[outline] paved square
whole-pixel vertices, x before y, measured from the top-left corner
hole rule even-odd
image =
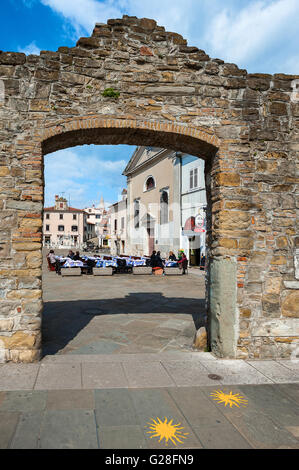
[[[205,310],[205,286],[204,275],[202,271],[184,276],[135,276],[128,274],[119,274],[107,277],[87,275],[76,277],[62,277],[53,272],[49,272],[45,260],[46,251],[44,249],[43,282],[43,291],[44,305],[42,334],[43,342],[43,355],[64,354],[89,355],[150,353],[171,352],[191,352],[196,329],[204,324]]]

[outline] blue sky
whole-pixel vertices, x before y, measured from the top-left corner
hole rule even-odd
[[[61,46],[74,46],[79,37],[90,35],[95,22],[105,22],[110,18],[117,18],[125,14],[141,17],[153,18],[167,30],[180,33],[188,40],[188,44],[202,48],[212,57],[235,63],[251,72],[299,74],[299,0],[54,0],[5,0],[1,4],[0,51],[19,51],[38,54],[40,50],[56,50]],[[52,205],[54,194],[64,191],[66,197],[70,193],[72,206],[82,207],[98,202],[102,193],[107,202],[114,202],[125,184],[125,178],[120,175],[135,148],[124,146],[110,147],[98,146],[84,146],[65,150],[46,156],[45,163],[46,191],[46,205]],[[74,163],[84,161],[84,171],[79,174],[73,168]],[[54,168],[58,169],[63,177],[58,178]],[[101,166],[101,172],[97,175],[97,164]]]

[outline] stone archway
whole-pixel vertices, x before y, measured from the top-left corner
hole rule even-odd
[[[60,47],[57,52],[42,51],[40,56],[26,56],[20,53],[0,52],[0,78],[6,93],[0,104],[1,167],[0,276],[2,285],[0,323],[0,361],[30,362],[39,359],[42,300],[41,295],[41,237],[43,198],[43,156],[47,153],[74,145],[90,143],[99,144],[147,144],[179,150],[205,158],[210,217],[209,234],[209,255],[208,304],[212,350],[221,357],[284,357],[290,355],[299,335],[296,317],[297,286],[294,263],[295,243],[295,187],[296,127],[299,115],[297,94],[292,93],[297,76],[252,74],[217,59],[212,59],[198,48],[190,47],[179,34],[166,32],[152,20],[124,16],[117,20],[109,20],[107,25],[97,24],[91,37],[79,39],[75,48]]]

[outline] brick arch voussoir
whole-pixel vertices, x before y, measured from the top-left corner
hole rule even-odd
[[[42,149],[44,155],[61,149],[74,146],[94,143],[97,144],[130,144],[135,145],[150,144],[184,151],[206,157],[214,153],[220,148],[221,144],[220,139],[213,133],[207,130],[185,124],[156,121],[138,120],[93,116],[88,115],[65,121],[60,122],[43,129],[39,137]]]

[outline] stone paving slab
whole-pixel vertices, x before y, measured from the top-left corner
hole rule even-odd
[[[16,430],[10,448],[15,449],[38,449],[40,442],[40,436],[41,428],[43,420],[44,413],[41,411],[32,411],[30,412],[25,412],[20,416]]]
[[[38,364],[15,364],[7,363],[0,366],[0,390],[30,390],[34,388],[35,383],[40,365]]]
[[[144,435],[142,427],[137,425],[129,425],[125,426],[116,426],[102,427],[99,429],[99,433],[100,449],[144,449],[148,448]]]
[[[183,388],[174,388],[168,389],[168,392],[176,404],[178,408],[192,426],[198,427],[201,426],[214,426],[220,424],[224,425],[227,424],[227,420],[222,413],[220,408],[215,404],[217,403],[211,401],[202,390],[201,387],[185,387]]]
[[[41,364],[38,374],[35,386],[35,390],[62,389],[79,389],[82,387],[81,372],[81,364]]]
[[[286,383],[299,382],[299,370],[294,370],[281,364],[276,361],[262,360],[257,361],[248,361],[247,363],[266,376],[274,382],[281,383]],[[289,361],[290,367],[292,361]]]
[[[162,421],[164,421],[166,417],[168,421],[172,419],[174,425],[180,425],[185,429],[181,432],[187,433],[186,438],[182,440],[182,444],[180,444],[180,448],[201,448],[201,445],[190,425],[177,407],[174,401],[167,390],[159,389],[143,389],[137,390],[135,389],[130,391],[136,412],[140,423],[143,427],[148,448],[164,449],[177,448],[176,444],[170,441],[166,445],[165,441],[158,442],[158,438],[154,439],[152,436],[151,429],[153,418],[157,423],[157,417]]]
[[[101,364],[91,363],[82,363],[82,380],[83,388],[91,389],[96,388],[125,388],[129,386],[124,370],[121,363],[105,363]]]
[[[273,385],[265,385],[261,388],[255,387],[251,387],[244,385],[239,386],[241,393],[245,394],[248,399],[254,405],[255,409],[267,414],[268,416],[272,416],[272,418],[278,425],[283,426],[289,425],[290,426],[295,426],[299,424],[299,406],[291,399],[290,399],[282,393]]]
[[[271,419],[263,413],[249,410],[243,411],[242,415],[237,413],[235,410],[226,410],[227,417],[238,430],[241,435],[255,448],[260,449],[294,448],[299,449],[299,442],[292,434],[282,427],[279,426]]]
[[[41,411],[45,409],[47,405],[47,391],[44,390],[40,391],[24,391],[20,390],[18,391],[11,391],[8,393],[2,392],[3,396],[0,402],[0,407],[1,411],[11,411],[28,412]]]
[[[212,426],[207,425],[203,425],[199,427],[193,427],[195,433],[202,444],[204,448],[211,449],[251,449],[252,447],[248,442],[237,430],[229,421],[225,425],[221,424],[216,425]]]
[[[124,370],[129,383],[129,387],[134,388],[142,388],[155,386],[156,387],[167,387],[176,385],[172,378],[161,364],[157,362],[151,362],[143,363],[139,362],[133,363],[129,363],[131,364],[123,363]]]
[[[213,383],[220,385],[220,382],[211,380],[208,376],[209,372],[203,364],[198,361],[163,361],[163,365],[177,386],[181,387],[201,385],[210,385]]]
[[[107,427],[111,426],[140,425],[134,406],[131,393],[128,389],[106,389],[104,390],[95,390],[95,411],[98,425]]]
[[[95,408],[94,390],[49,390],[47,393],[47,410],[68,410],[72,409],[91,410]]]
[[[40,437],[40,449],[95,449],[99,448],[94,410],[52,410],[46,412],[43,418],[43,424]]]
[[[276,360],[277,363],[286,367],[291,370],[295,371],[299,371],[299,360],[297,359],[295,360]]]
[[[17,412],[0,411],[0,449],[5,449],[9,448],[15,432],[19,418],[19,413]]]
[[[209,373],[216,374],[222,377],[220,380],[220,384],[254,384],[273,383],[272,380],[246,362],[241,360],[223,360],[219,359],[219,360],[212,362],[213,363],[206,361],[202,362],[205,366],[208,369]]]
[[[291,384],[287,384],[283,383],[285,384],[275,384],[275,388],[289,397],[296,402],[297,405],[299,405],[299,384],[296,384],[294,383],[290,385]]]

